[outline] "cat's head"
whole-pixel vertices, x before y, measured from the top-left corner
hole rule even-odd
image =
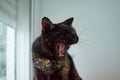
[[[75,30],[72,26],[73,18],[70,18],[66,20],[63,22],[57,24],[53,24],[50,19],[49,19],[46,17],[43,18],[41,24],[42,22],[42,35],[44,42],[45,46],[54,53],[53,55],[60,57],[65,55],[65,54],[70,46],[71,45],[77,43],[78,41],[79,40]]]

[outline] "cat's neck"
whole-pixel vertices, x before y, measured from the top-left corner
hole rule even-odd
[[[44,38],[42,36],[40,41],[42,42],[40,42],[41,46],[41,53],[44,57],[48,58],[52,58],[53,57],[52,53],[49,49],[45,44]]]

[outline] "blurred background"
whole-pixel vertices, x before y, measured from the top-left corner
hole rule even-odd
[[[72,46],[69,50],[69,52],[72,56],[79,74],[83,79],[84,80],[120,80],[120,0],[0,0],[0,80],[32,80],[33,71],[32,73],[31,51],[31,47],[32,43],[36,37],[38,37],[41,33],[41,19],[45,16],[49,18],[50,18],[53,23],[58,23],[63,21],[68,18],[73,17],[74,17],[73,26],[76,30],[79,37],[79,43]]]

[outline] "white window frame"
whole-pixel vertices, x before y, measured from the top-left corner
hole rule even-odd
[[[16,31],[16,79],[14,80],[31,80],[30,76],[31,70],[30,65],[31,67],[31,61],[30,57],[31,59],[31,55],[30,40],[30,0],[18,0],[18,15]]]

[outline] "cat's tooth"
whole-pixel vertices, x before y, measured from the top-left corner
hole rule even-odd
[[[59,57],[63,57],[65,55],[61,54],[60,53]]]

